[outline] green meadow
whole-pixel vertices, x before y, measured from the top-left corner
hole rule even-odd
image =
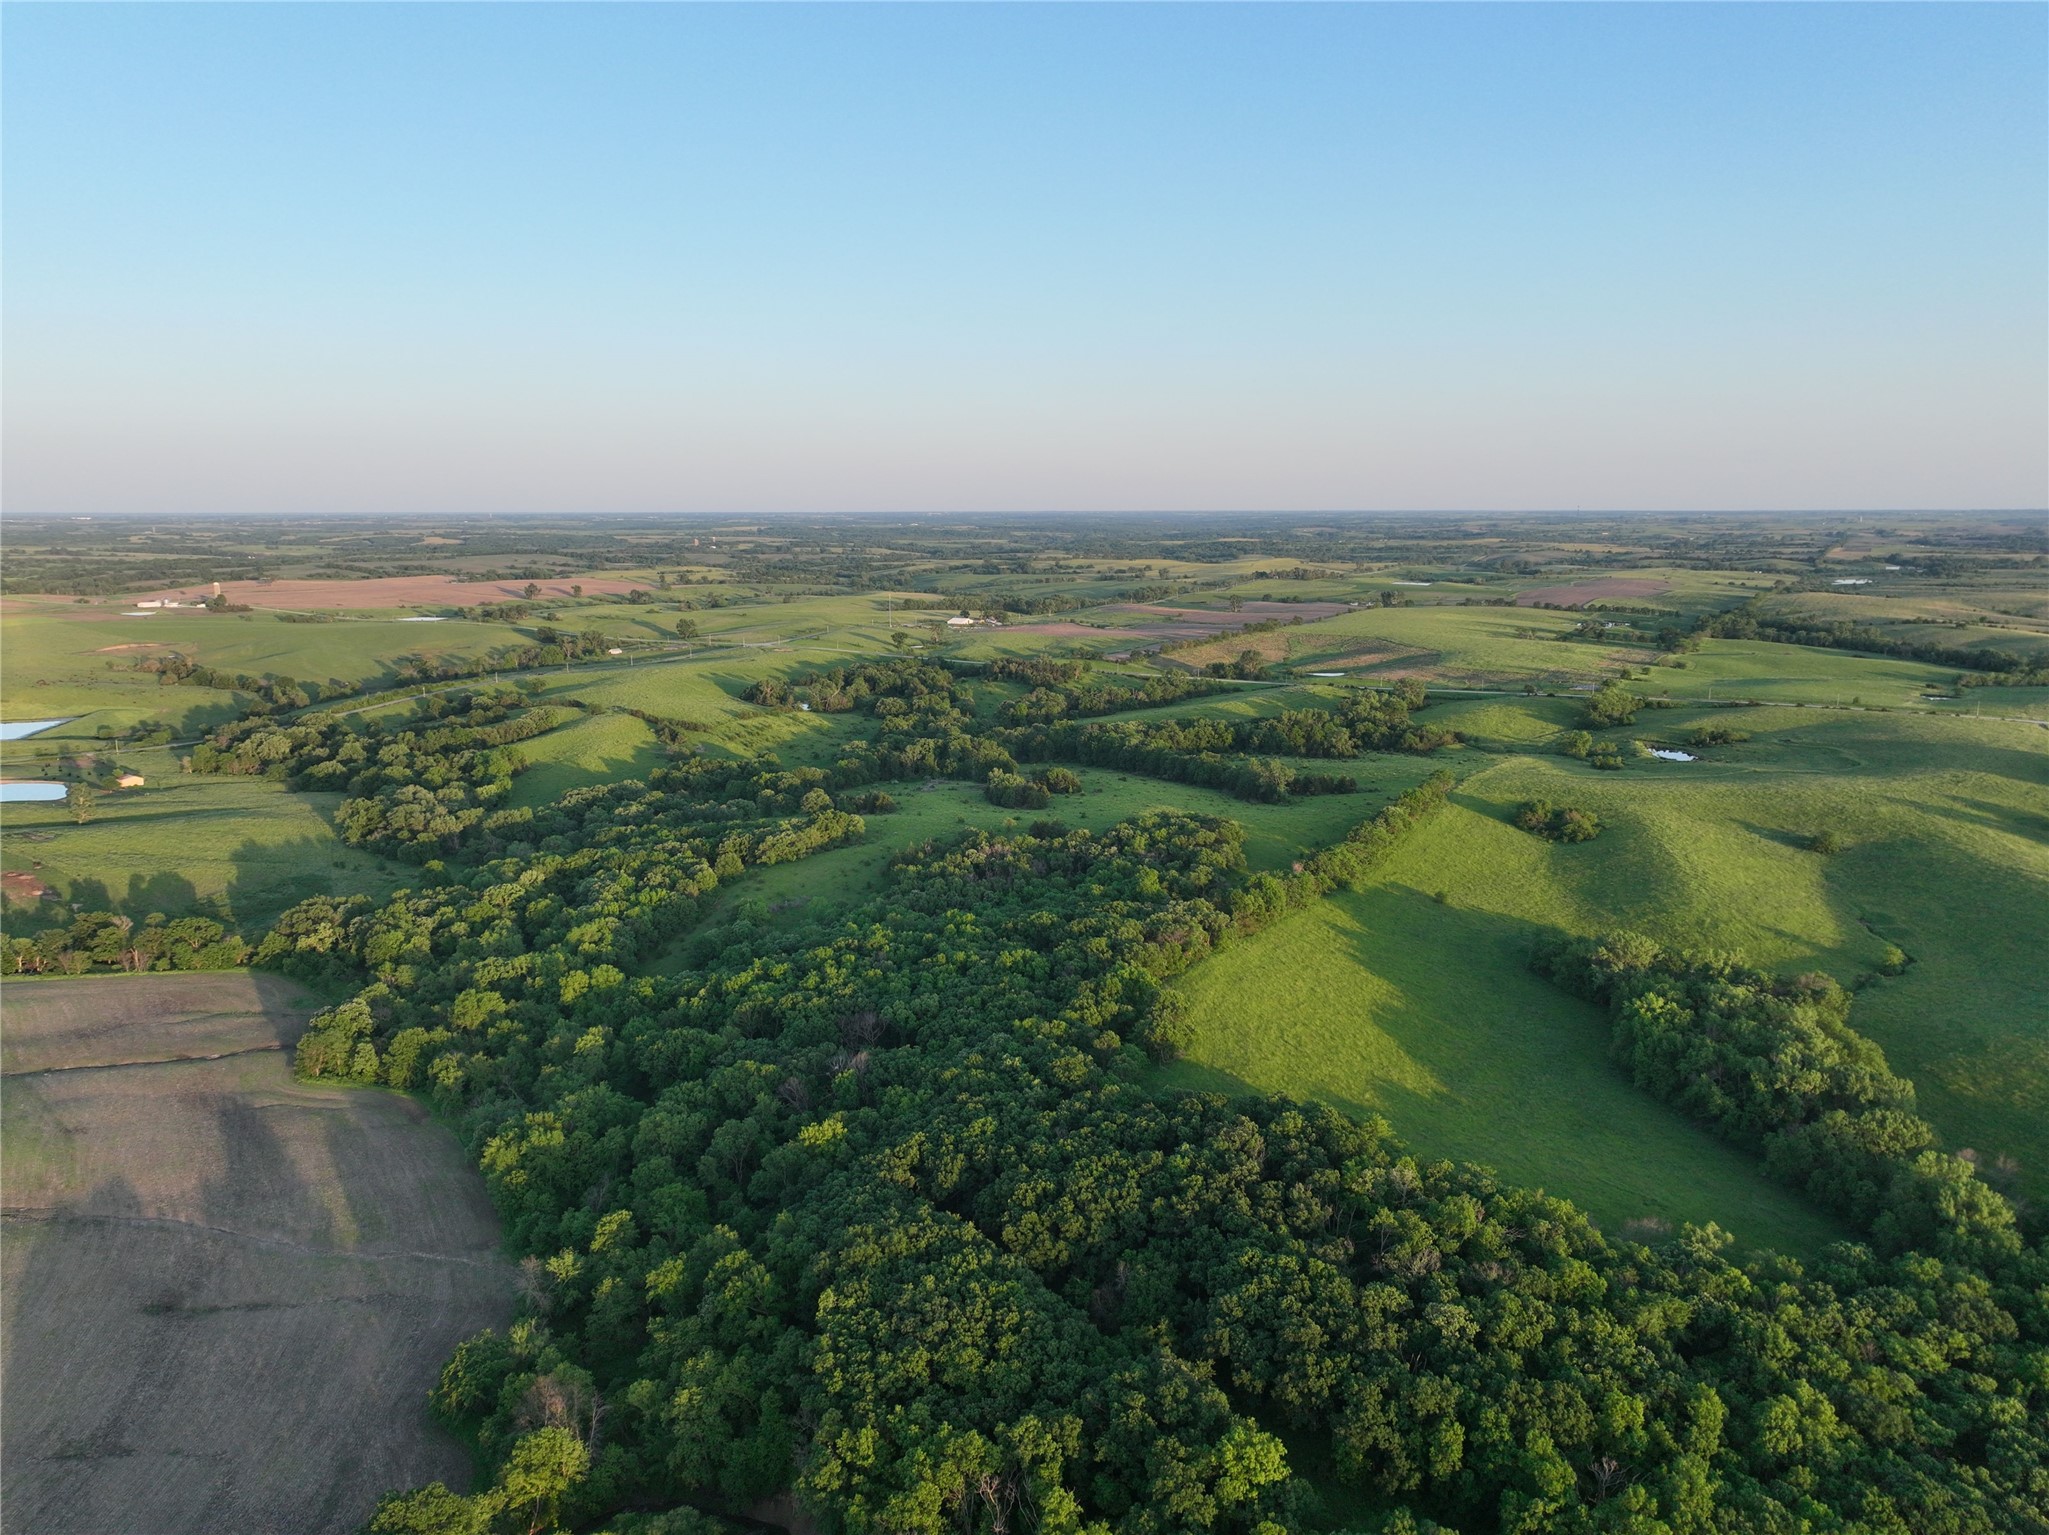
[[[342,844],[331,822],[340,795],[289,793],[283,786],[246,778],[179,776],[167,753],[134,753],[149,782],[140,789],[103,792],[91,821],[78,825],[61,804],[15,803],[5,805],[0,860],[6,871],[28,873],[55,891],[60,900],[96,910],[117,910],[138,919],[156,911],[172,917],[205,912],[258,931],[286,907],[315,894],[389,891],[416,874]]]
[[[1919,662],[1762,641],[1709,640],[1685,659],[1685,667],[1657,667],[1637,685],[1638,690],[1689,699],[1756,699],[1769,702],[1927,708],[1926,695],[1950,692],[1958,674],[1954,667],[1945,668]]]
[[[1508,1179],[1571,1198],[1612,1230],[1648,1239],[1683,1222],[1718,1222],[1747,1244],[1807,1253],[1844,1234],[1794,1195],[1769,1183],[1754,1162],[1636,1091],[1606,1057],[1606,1022],[1593,1008],[1550,987],[1526,970],[1526,937],[1510,922],[1446,908],[1410,885],[1389,883],[1362,894],[1341,893],[1206,962],[1185,984],[1199,1033],[1187,1058],[1159,1073],[1166,1083],[1191,1089],[1282,1092],[1386,1117],[1419,1154],[1489,1164]]]
[[[2042,1006],[2042,955],[2049,954],[2049,735],[2019,723],[1779,708],[1642,715],[1674,733],[1706,719],[1752,731],[1752,742],[1707,749],[1694,764],[1632,760],[1622,772],[1603,772],[1563,757],[1516,755],[1509,743],[1546,725],[1562,699],[1448,706],[1492,727],[1507,755],[1470,754],[1452,805],[1404,845],[1366,896],[1342,897],[1213,959],[1187,982],[1199,1032],[1177,1081],[1232,1080],[1371,1106],[1432,1153],[1479,1158],[1536,1177],[1521,1157],[1543,1123],[1555,1133],[1553,1186],[1613,1219],[1666,1214],[1640,1200],[1656,1189],[1717,1186],[1696,1156],[1639,1152],[1642,1174],[1601,1155],[1574,1165],[1561,1158],[1582,1133],[1576,1106],[1625,1083],[1604,1061],[1599,1021],[1588,1022],[1591,1053],[1565,1048],[1580,1007],[1526,976],[1522,961],[1537,932],[1636,929],[1681,946],[1733,949],[1785,973],[1820,968],[1848,984],[1865,980],[1853,1019],[1919,1087],[1921,1109],[1953,1145],[2017,1163],[2021,1185],[2039,1198],[2049,1187],[2049,1015]],[[1593,810],[1607,828],[1593,843],[1558,846],[1516,830],[1508,816],[1529,797]],[[1914,961],[1900,978],[1876,977],[1887,943],[1901,946]],[[1821,830],[1838,834],[1845,850],[1825,858],[1806,845]],[[1751,1240],[1768,1240],[1770,1218],[1752,1229],[1717,1215]]]

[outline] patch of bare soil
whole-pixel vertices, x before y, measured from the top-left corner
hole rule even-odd
[[[238,974],[9,981],[0,986],[5,1022],[0,1332],[7,1382],[7,1435],[0,1457],[0,1529],[25,1535],[180,1535],[184,1532],[343,1532],[358,1528],[383,1491],[438,1479],[464,1485],[468,1457],[426,1417],[426,1394],[457,1340],[511,1315],[512,1278],[481,1181],[453,1137],[412,1100],[394,1093],[309,1086],[292,1078],[288,1051],[314,1002],[278,979]]]
[[[1626,599],[1661,594],[1669,589],[1669,583],[1662,580],[1642,578],[1600,578],[1580,582],[1528,589],[1516,595],[1515,604],[1522,607],[1543,604],[1575,606],[1597,601]]]
[[[30,902],[40,901],[51,893],[49,886],[32,874],[25,871],[7,871],[0,875],[0,890],[7,899]],[[0,1036],[0,1050],[4,1050],[4,1036]]]
[[[1142,631],[1126,629],[1108,630],[1066,621],[1047,621],[1030,623],[1006,624],[1001,632],[1068,638],[1082,637],[1111,639],[1138,633]]]

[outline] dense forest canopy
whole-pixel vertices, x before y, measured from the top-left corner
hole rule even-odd
[[[1103,686],[1054,666],[1002,677],[1039,719],[985,728],[972,674],[909,659],[798,676],[755,702],[812,701],[874,721],[828,768],[696,755],[677,729],[667,767],[528,810],[500,803],[537,710],[507,691],[447,697],[383,724],[255,719],[214,736],[206,768],[344,788],[343,832],[424,861],[422,882],[387,902],[316,900],[285,914],[257,961],[347,991],[300,1043],[302,1071],[423,1092],[469,1139],[526,1267],[521,1319],[462,1345],[433,1398],[489,1470],[481,1492],[395,1492],[373,1530],[707,1529],[788,1490],[827,1528],[869,1535],[952,1530],[2001,1531],[2049,1528],[2049,1261],[2036,1234],[1914,1115],[1912,1089],[1854,1029],[1848,995],[1820,977],[1781,983],[1726,956],[1677,954],[1629,937],[1544,948],[1539,967],[1614,1011],[1617,1054],[1641,1086],[1749,1150],[1859,1233],[1815,1262],[1733,1259],[1721,1232],[1688,1228],[1654,1247],[1607,1237],[1570,1203],[1408,1151],[1383,1122],[1275,1098],[1158,1093],[1144,1069],[1184,1040],[1175,977],[1210,953],[1341,886],[1357,886],[1452,790],[1441,772],[1289,871],[1252,874],[1234,821],[1157,811],[1093,832],[1051,821],[944,836],[899,853],[882,888],[826,923],[771,924],[718,894],[753,866],[807,857],[863,837],[857,790],[939,772],[1015,795],[1101,762],[1172,779],[1264,752],[1333,759],[1443,745],[1397,693],[1244,721],[1094,721]]]

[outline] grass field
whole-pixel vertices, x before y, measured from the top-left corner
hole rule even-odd
[[[275,978],[226,973],[0,983],[7,1015],[0,1332],[8,1374],[8,1437],[0,1527],[24,1535],[207,1535],[221,1530],[339,1532],[357,1529],[383,1491],[436,1479],[465,1484],[468,1456],[428,1422],[424,1398],[456,1340],[512,1315],[511,1270],[497,1255],[497,1224],[462,1147],[413,1101],[391,1093],[307,1086],[292,1079],[286,1052],[312,1002]]]
[[[1637,929],[1681,945],[1735,949],[1784,973],[1823,968],[1847,983],[1876,969],[1885,943],[1899,943],[1916,961],[1904,977],[1876,981],[1860,994],[1854,1020],[1919,1087],[1921,1107],[1951,1145],[2014,1159],[2032,1196],[2049,1197],[2049,1020],[2041,1004],[2041,955],[2049,952],[2049,734],[2010,722],[1772,708],[1643,715],[1675,733],[1707,718],[1753,731],[1756,739],[1689,764],[1637,763],[1610,774],[1558,757],[1469,758],[1452,806],[1400,850],[1368,906],[1349,909],[1343,942],[1323,936],[1324,966],[1362,996],[1402,973],[1407,1007],[1450,1035],[1497,1039],[1518,1029],[1526,987],[1462,990],[1477,956],[1519,956],[1535,931]],[[1326,1051],[1366,1076],[1385,1046],[1353,1039],[1352,1013],[1324,1005],[1318,1032],[1247,1036],[1228,997],[1240,990],[1255,1011],[1282,987],[1302,988],[1305,959],[1266,936],[1246,947],[1266,960],[1220,956],[1193,981],[1212,1024],[1194,1059],[1263,1087],[1312,1091],[1303,1063]],[[1418,1120],[1420,1099],[1397,1099],[1389,1115],[1427,1149],[1451,1155],[1486,1127],[1458,1128],[1469,1079],[1455,1074]],[[1593,843],[1564,848],[1524,834],[1507,821],[1516,803],[1536,796],[1596,811],[1608,829]],[[1546,710],[1562,700],[1442,706],[1495,716]],[[1805,850],[1808,835],[1833,829],[1849,846],[1832,859]],[[1581,1084],[1555,1077],[1530,1077],[1533,1092],[1570,1097]],[[1428,911],[1396,920],[1386,901],[1407,892]],[[1500,1107],[1480,1098],[1471,1116],[1481,1121]],[[1456,1070],[1465,1046],[1443,1041]]]
[[[400,657],[466,657],[523,644],[523,637],[509,626],[458,621],[414,625],[390,616],[353,618],[322,624],[289,623],[267,613],[162,612],[147,618],[123,618],[119,604],[79,607],[54,599],[9,598],[0,614],[0,636],[8,655],[0,680],[0,712],[11,718],[91,713],[76,726],[87,735],[100,723],[122,725],[157,719],[186,729],[198,710],[228,717],[228,693],[193,687],[160,687],[154,675],[133,671],[131,661],[154,650],[173,649],[200,663],[233,672],[355,685],[391,674]]]
[[[1637,1092],[1607,1058],[1605,1020],[1595,1009],[1548,986],[1526,970],[1526,936],[1515,923],[1442,907],[1408,883],[1391,882],[1362,894],[1341,893],[1204,963],[1186,983],[1197,1036],[1186,1060],[1160,1073],[1171,1086],[1241,1092],[1253,1087],[1327,1101],[1354,1113],[1381,1112],[1419,1154],[1493,1165],[1508,1179],[1572,1198],[1612,1231],[1636,1222],[1716,1221],[1748,1244],[1805,1253],[1843,1234],[1790,1193],[1770,1184],[1751,1160]]]
[[[900,808],[894,813],[867,816],[863,842],[752,873],[729,888],[731,901],[757,901],[789,915],[788,921],[813,918],[876,891],[889,858],[900,850],[971,825],[991,829],[1049,820],[1096,831],[1152,809],[1170,809],[1234,819],[1245,825],[1247,863],[1256,870],[1276,870],[1334,841],[1429,773],[1433,765],[1417,758],[1377,757],[1345,765],[1362,780],[1360,793],[1299,799],[1283,805],[1252,805],[1216,791],[1093,768],[1080,769],[1086,792],[1058,798],[1043,811],[1017,811],[990,805],[978,785],[944,780],[887,786]]]
[[[1852,704],[1925,708],[1924,694],[1950,691],[1957,670],[1917,662],[1860,655],[1853,652],[1759,641],[1709,640],[1687,659],[1686,668],[1656,667],[1637,686],[1638,690],[1692,699],[1748,698],[1777,703]]]
[[[647,724],[631,715],[610,712],[583,716],[540,737],[521,743],[518,750],[531,766],[516,778],[508,804],[512,807],[538,806],[553,802],[572,789],[627,778],[642,779],[665,759]]]
[[[154,911],[176,916],[202,909],[257,931],[284,908],[315,893],[363,891],[381,895],[400,883],[377,858],[342,844],[331,827],[337,794],[292,794],[279,785],[246,778],[179,775],[165,752],[132,754],[151,782],[142,789],[103,793],[93,820],[77,825],[60,804],[20,803],[6,805],[0,867],[32,873],[66,901],[143,917]]]
[[[1490,607],[1368,608],[1286,630],[1289,658],[1298,669],[1329,669],[1376,678],[1420,677],[1428,682],[1470,687],[1507,687],[1533,683],[1545,687],[1565,687],[1596,682],[1616,671],[1626,652],[1598,644],[1523,637],[1528,634],[1563,635],[1579,621],[1576,616],[1539,610]]]

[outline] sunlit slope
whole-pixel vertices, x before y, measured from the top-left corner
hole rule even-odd
[[[1626,1219],[1632,1172],[1587,1173],[1605,1159],[1530,1163],[1599,1130],[1558,1115],[1623,1079],[1605,1064],[1603,1030],[1592,1024],[1592,1056],[1556,1050],[1554,1018],[1578,1009],[1522,973],[1529,938],[1540,930],[1638,929],[1679,945],[1736,949],[1783,972],[1822,968],[1849,983],[1876,970],[1890,942],[1914,958],[1904,977],[1873,979],[1859,995],[1855,1020],[1919,1086],[1922,1109],[1952,1145],[2015,1161],[2024,1187],[2040,1192],[2049,1163],[2049,1024],[2040,973],[2049,935],[2049,736],[2026,725],[1828,711],[1732,711],[1757,738],[1692,764],[1641,764],[1610,774],[1558,757],[1513,756],[1482,766],[1462,783],[1451,806],[1400,850],[1373,891],[1254,939],[1205,966],[1188,982],[1199,1029],[1190,1060],[1264,1087],[1331,1097],[1383,1110],[1425,1149],[1494,1161]],[[1561,847],[1521,833],[1506,819],[1520,800],[1539,797],[1595,810],[1608,829],[1593,843]],[[1848,843],[1834,858],[1807,851],[1807,837],[1829,829]],[[1641,1194],[1707,1174],[1663,1167]]]

